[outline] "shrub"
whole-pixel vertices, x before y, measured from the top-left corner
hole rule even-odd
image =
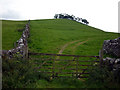
[[[120,70],[118,74],[118,71],[114,72],[109,70],[109,67],[105,65],[104,65],[101,67],[100,65],[96,65],[98,66],[95,66],[89,69],[89,76],[87,80],[87,84],[90,84],[87,86],[91,86],[90,85],[104,88],[108,88],[119,87],[119,84],[120,82],[118,82],[120,79],[119,80]]]
[[[3,88],[24,88],[28,86],[29,84],[34,83],[38,80],[42,78],[45,79],[47,79],[47,77],[39,72],[35,72],[34,67],[34,63],[28,60],[18,60],[13,59],[9,60],[3,60],[2,65],[3,63],[2,67],[3,73],[2,85],[3,83]]]

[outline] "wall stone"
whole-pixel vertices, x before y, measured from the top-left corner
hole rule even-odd
[[[116,57],[120,58],[120,36],[119,38],[111,40],[105,40],[103,44],[103,52],[107,54],[112,55]]]
[[[103,59],[104,64],[103,62],[103,64],[108,66],[110,70],[114,71],[120,69],[120,58],[113,58],[107,57]]]
[[[114,73],[114,77],[119,77],[120,79],[119,73],[120,75],[120,36],[119,38],[111,40],[105,40],[103,44],[103,52],[104,54],[108,54],[114,56],[114,58],[107,57],[103,59],[103,63],[102,64],[109,67],[107,68]]]

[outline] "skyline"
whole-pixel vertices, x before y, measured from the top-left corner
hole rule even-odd
[[[40,19],[53,19],[55,14],[64,13],[85,19],[87,19],[90,24],[89,25],[93,27],[98,28],[105,31],[114,32],[118,32],[118,2],[119,0],[99,0],[63,0],[59,1],[55,0],[19,0],[20,1],[12,0],[1,0],[0,3],[0,17],[1,15],[3,19],[10,20],[29,20]]]

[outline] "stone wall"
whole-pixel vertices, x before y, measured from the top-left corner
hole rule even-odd
[[[105,40],[103,46],[103,52],[107,54],[112,55],[116,57],[120,58],[120,36],[119,38],[111,40]]]
[[[120,78],[119,74],[120,76],[120,36],[119,38],[111,40],[105,40],[103,44],[103,49],[102,50],[103,52],[103,56],[105,54],[112,55],[114,58],[107,57],[103,59],[102,60],[102,65],[108,66],[108,69],[114,73],[114,77],[119,77]]]
[[[21,58],[27,58],[28,56],[28,45],[27,40],[30,34],[30,25],[29,27],[30,23],[30,20],[29,20],[25,27],[25,29],[23,31],[21,38],[14,43],[15,45],[15,47],[13,49],[9,50],[3,50],[2,53],[2,57],[5,58],[5,57],[9,59],[16,57]]]
[[[104,64],[103,62],[103,64],[108,65],[110,69],[111,70],[115,70],[113,71],[120,69],[120,58],[116,58],[118,59],[114,58],[107,57],[103,59]]]

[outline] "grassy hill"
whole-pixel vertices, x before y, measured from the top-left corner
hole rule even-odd
[[[31,21],[30,32],[31,34],[29,42],[29,50],[33,52],[50,53],[59,53],[59,52],[64,46],[64,45],[68,43],[69,45],[66,46],[62,52],[64,54],[70,54],[87,55],[98,55],[99,49],[100,49],[102,45],[104,40],[109,39],[113,39],[118,37],[118,34],[114,33],[105,32],[99,29],[94,28],[71,20],[61,19],[53,19],[49,20],[45,19],[47,20],[35,20]],[[84,42],[84,43],[80,44],[80,42]],[[74,43],[69,43],[72,42]],[[83,41],[87,41],[85,42]]]
[[[26,21],[14,21],[2,20],[2,49],[4,50],[8,50],[13,48],[14,46],[14,42],[15,42],[21,37],[22,33],[23,32],[18,32],[18,29],[23,29],[26,23]]]
[[[59,52],[65,44],[69,43],[68,44],[64,49],[62,52],[64,54],[68,54],[93,55],[98,55],[98,52],[102,45],[104,40],[109,39],[113,39],[118,37],[118,34],[114,33],[105,32],[99,29],[94,28],[77,22],[69,20],[63,19],[47,19],[45,20],[32,20],[30,24],[30,31],[31,35],[29,39],[29,50],[32,52],[51,53],[59,53]],[[2,46],[3,50],[8,50],[12,48],[13,48],[13,43],[21,37],[22,32],[18,32],[18,29],[23,29],[26,23],[26,21],[9,21],[3,20],[2,23]],[[85,40],[86,42],[79,45],[80,42],[84,42]],[[74,42],[75,43],[70,43],[70,42]]]
[[[113,39],[118,37],[118,34],[116,33],[105,32],[99,29],[88,26],[74,21],[63,19],[47,19],[45,20],[31,20],[30,23],[30,37],[28,41],[29,51],[33,52],[48,53],[57,53],[68,54],[87,55],[98,55],[100,49],[102,45],[104,40],[109,39]],[[7,61],[3,61],[3,69],[7,70],[6,71],[2,70],[4,71],[3,76],[4,84],[3,84],[5,88],[7,85],[11,87],[15,87],[42,88],[96,88],[100,87],[104,88],[104,84],[98,82],[96,85],[96,83],[92,84],[93,81],[94,83],[94,80],[87,83],[84,81],[76,79],[70,78],[60,78],[49,80],[47,76],[42,73],[36,72],[34,72],[34,66],[36,66],[36,64],[34,64],[34,59],[32,63],[30,60],[21,61],[23,60],[9,60]],[[3,49],[6,50],[13,48],[13,43],[21,37],[22,32],[18,32],[18,29],[23,29],[26,23],[26,21],[3,21],[2,24],[3,28],[2,29],[2,41]],[[100,79],[103,74],[101,76],[101,71],[94,74],[96,78],[98,75],[98,80],[100,74]],[[102,78],[106,81],[106,78]],[[60,62],[55,62],[58,63]]]

